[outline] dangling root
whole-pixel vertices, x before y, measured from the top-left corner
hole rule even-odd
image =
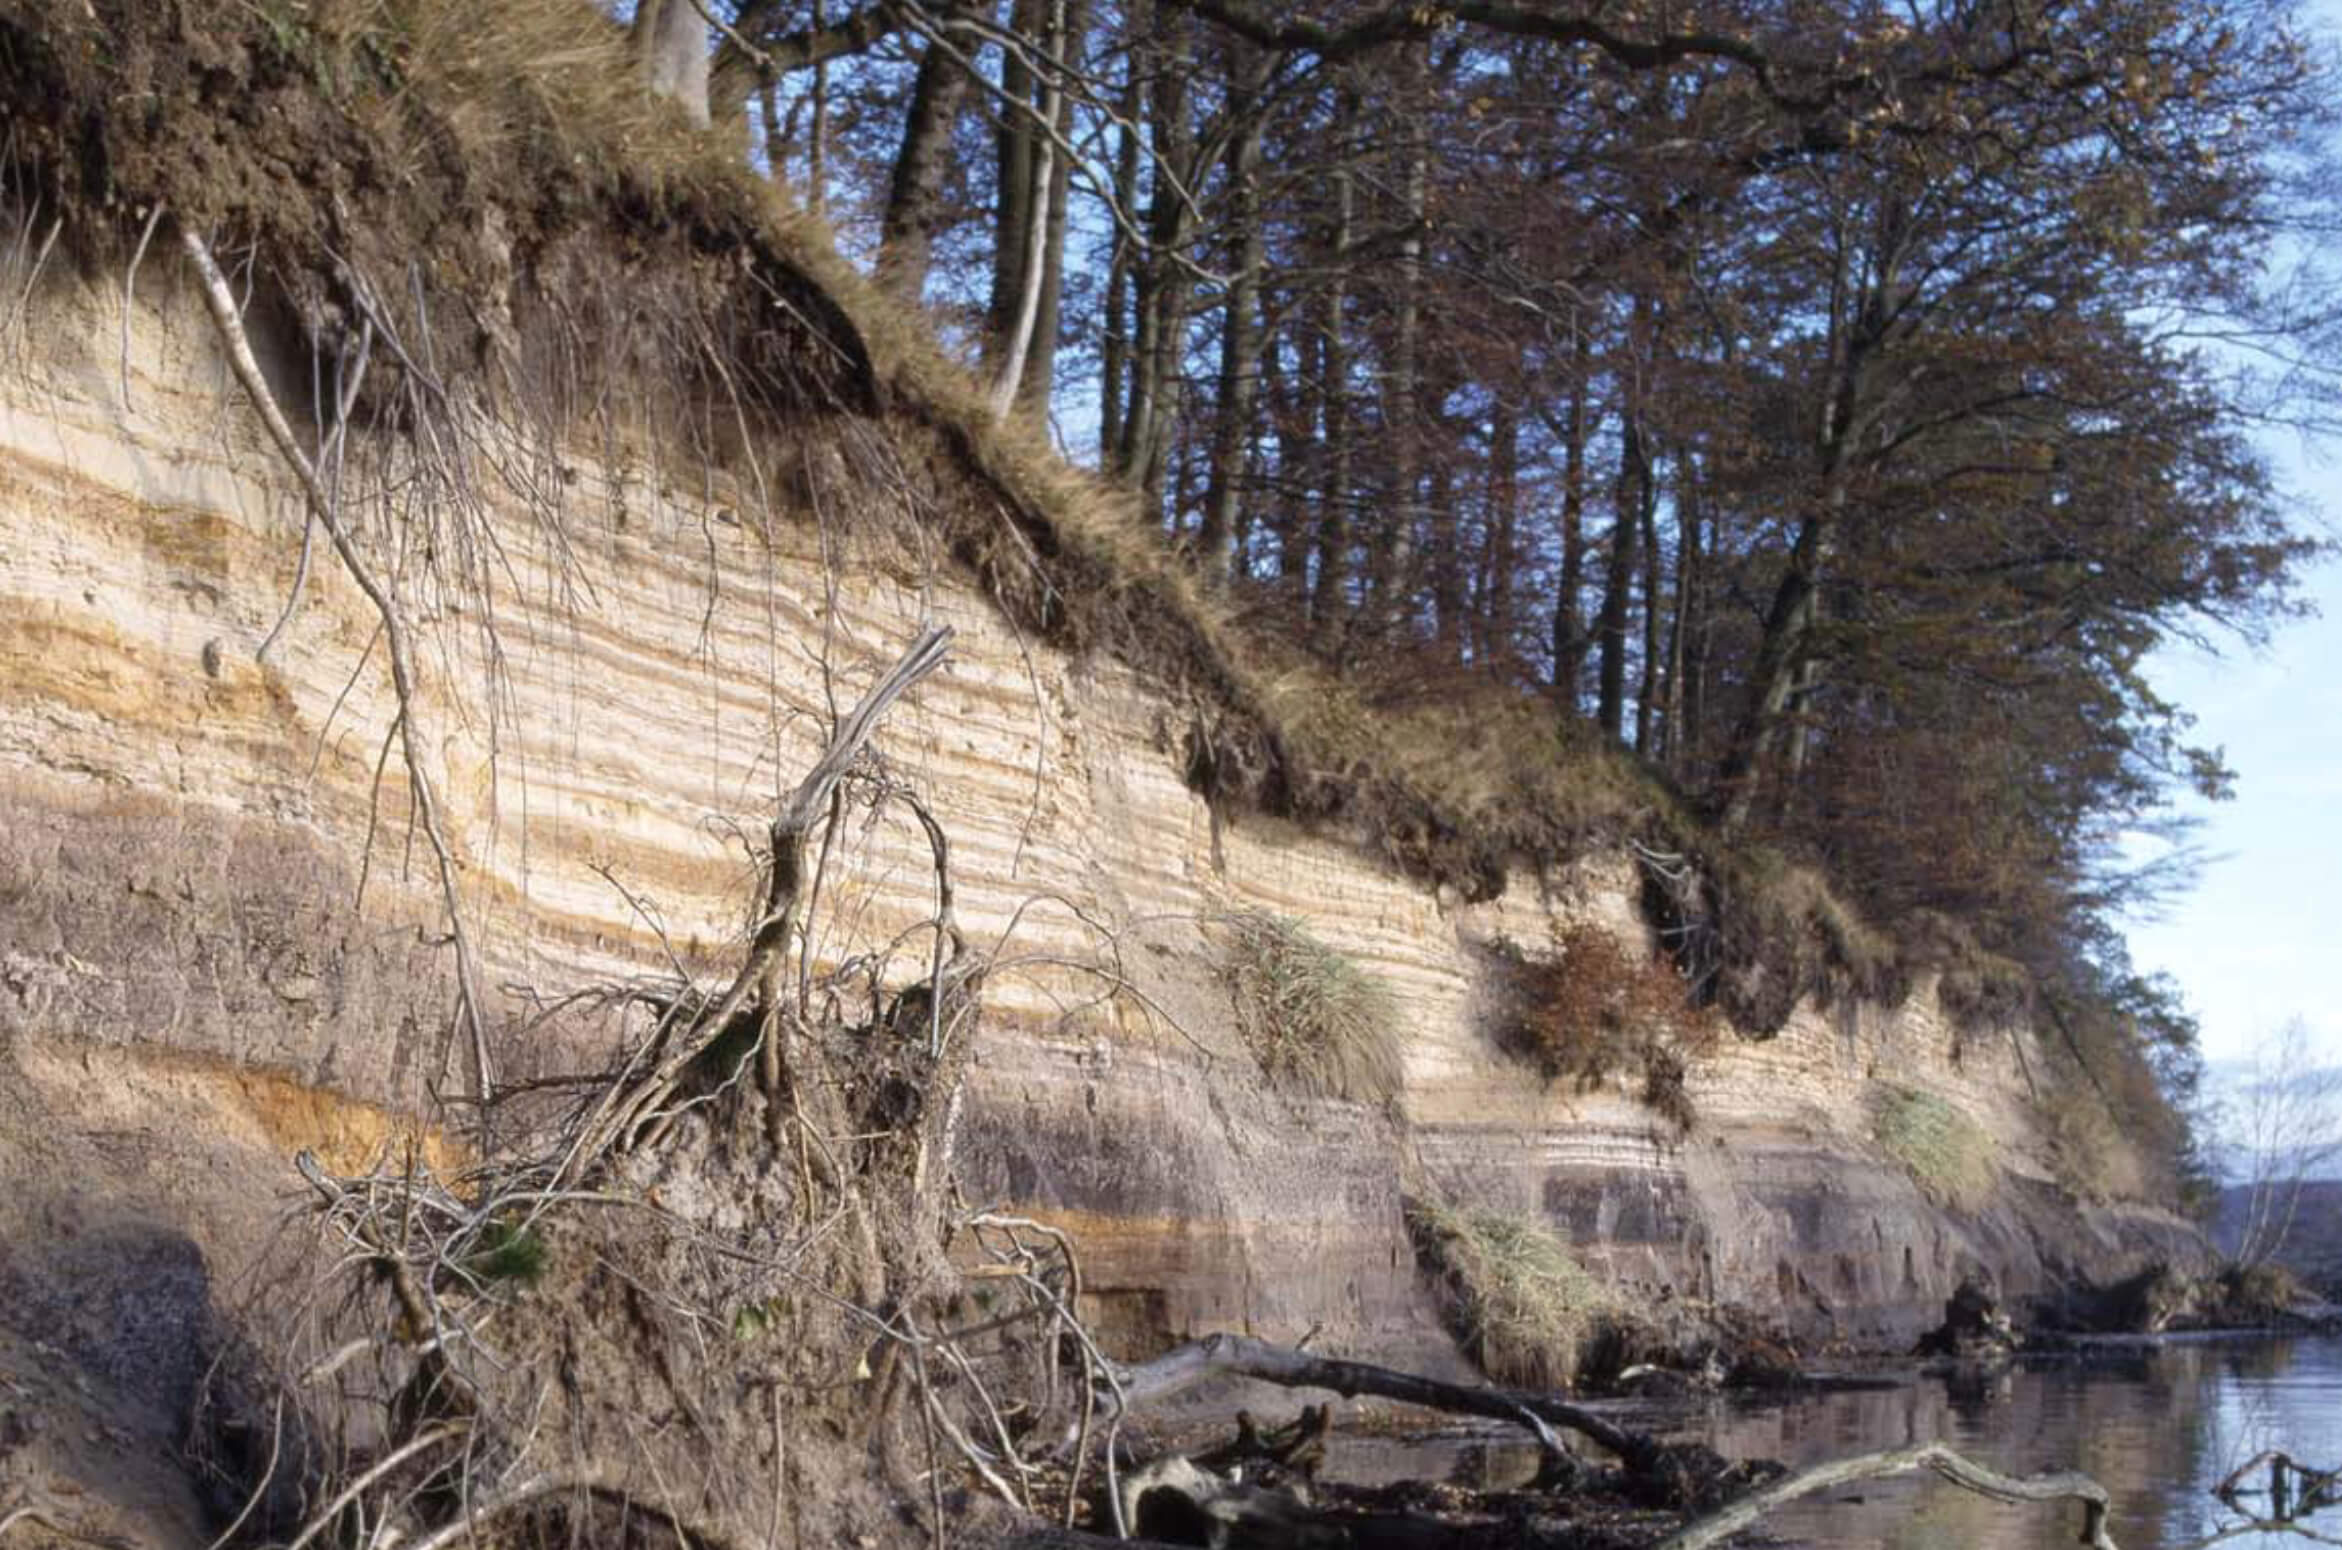
[[[425,760],[427,741],[420,729],[412,644],[395,596],[375,575],[345,529],[315,466],[301,449],[257,363],[228,282],[199,233],[181,221],[181,245],[200,278],[202,290],[234,372],[277,449],[300,482],[312,518],[323,528],[349,575],[377,612],[387,644],[402,748],[419,821],[434,854],[457,961],[458,1021],[468,1034],[473,1060],[474,1094],[483,1127],[495,1089],[480,992],[477,960],[465,921],[454,859]]]

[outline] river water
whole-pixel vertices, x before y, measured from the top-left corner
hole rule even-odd
[[[1691,1407],[1626,1409],[1619,1418],[1644,1429],[1704,1440],[1728,1457],[1771,1457],[1797,1468],[1844,1456],[1941,1440],[2009,1474],[2078,1468],[2099,1480],[2115,1497],[2110,1531],[2123,1550],[2175,1550],[2238,1523],[2209,1488],[2261,1449],[2278,1447],[2311,1464],[2342,1464],[2342,1339],[2262,1339],[2098,1347],[2085,1355],[2018,1366],[1978,1380],[1919,1376],[1892,1390],[1808,1396],[1761,1404],[1725,1397]],[[1757,1526],[1764,1539],[1827,1550],[2030,1550],[2074,1544],[2082,1511],[2076,1503],[2002,1506],[1925,1475],[1860,1482],[1784,1508]],[[1504,1437],[1451,1435],[1428,1450],[1363,1439],[1328,1462],[1352,1478],[1438,1472],[1476,1485],[1509,1485],[1534,1468],[1534,1452]],[[2311,1541],[2291,1536],[2248,1534],[2223,1541],[2224,1546],[2298,1547]],[[2342,1537],[2342,1507],[2302,1520],[2313,1531]]]

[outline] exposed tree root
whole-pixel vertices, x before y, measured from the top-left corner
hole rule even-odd
[[[823,754],[770,824],[770,876],[748,953],[730,986],[684,1037],[675,1038],[642,1077],[612,1086],[582,1130],[574,1151],[554,1180],[558,1188],[581,1177],[613,1149],[636,1144],[654,1121],[654,1113],[671,1095],[682,1072],[759,997],[767,1023],[762,1033],[761,1074],[768,1092],[779,1086],[780,1041],[775,1023],[783,1001],[780,969],[796,922],[804,883],[804,850],[815,823],[829,810],[832,795],[896,700],[943,663],[953,633],[948,627],[933,627],[924,632],[843,721]]]
[[[603,1520],[632,1544],[645,1517],[664,1520],[650,1544],[770,1545],[790,1478],[810,1466],[855,1483],[877,1458],[898,1503],[924,1498],[926,1527],[940,1544],[951,1482],[966,1478],[1018,1508],[1070,1521],[1105,1408],[1110,1490],[1119,1380],[1078,1316],[1081,1275],[1071,1239],[1047,1225],[958,1203],[952,1164],[964,1066],[992,953],[970,951],[955,924],[949,843],[940,822],[869,750],[887,710],[943,662],[951,632],[928,629],[871,686],[767,826],[766,875],[736,968],[719,984],[695,984],[670,948],[671,980],[638,980],[545,1001],[532,1029],[559,1015],[618,1018],[624,1042],[612,1068],[512,1084],[475,1165],[443,1180],[418,1163],[342,1178],[301,1156],[324,1254],[303,1246],[292,1278],[264,1278],[258,1318],[275,1321],[258,1415],[275,1400],[286,1420],[285,1467],[251,1457],[236,1482],[270,1504],[268,1537],[298,1548],[329,1539],[355,1550],[441,1550],[466,1538],[597,1542]],[[850,889],[840,920],[815,922],[831,845],[807,866],[813,832],[857,805],[909,814],[936,870],[933,911],[911,929],[858,940]],[[820,939],[840,966],[817,975],[802,956]]]
[[[398,728],[418,820],[435,858],[457,962],[459,1026],[467,1033],[473,1060],[474,1096],[484,1125],[495,1090],[476,956],[463,912],[456,862],[443,825],[441,808],[425,762],[426,739],[420,729],[413,645],[397,599],[378,577],[349,534],[318,471],[300,447],[255,358],[228,280],[200,235],[182,221],[180,243],[201,281],[201,288],[235,375],[279,452],[300,481],[312,519],[322,527],[351,578],[375,609],[383,630],[398,707]]]

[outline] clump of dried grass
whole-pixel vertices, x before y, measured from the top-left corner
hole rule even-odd
[[[1322,942],[1294,918],[1249,909],[1224,918],[1223,962],[1234,994],[1239,1028],[1270,1080],[1282,1089],[1381,1104],[1395,1097],[1403,1079],[1396,1010],[1386,987],[1352,960]]]
[[[1873,1096],[1873,1130],[1879,1144],[1905,1166],[1924,1193],[1939,1204],[1971,1213],[1988,1202],[2000,1175],[1993,1141],[1972,1119],[1940,1095],[1892,1085],[1878,1090]]]
[[[1408,1223],[1420,1259],[1439,1274],[1448,1294],[1453,1331],[1470,1355],[1493,1379],[1522,1387],[1560,1388],[1573,1381],[1593,1340],[1619,1312],[1610,1292],[1577,1262],[1566,1244],[1537,1218],[1489,1210],[1470,1210],[1419,1200],[1408,1207]]]
[[[1274,646],[1247,641],[1244,648],[1265,687],[1262,709],[1275,722],[1288,760],[1306,771],[1322,772],[1331,784],[1321,791],[1304,781],[1293,797],[1303,807],[1321,806],[1358,818],[1383,854],[1403,871],[1452,883],[1470,897],[1489,897],[1503,888],[1506,856],[1560,857],[1595,839],[1690,821],[1649,772],[1579,719],[1564,715],[1511,682],[1447,665],[1408,662],[1340,679],[1306,660],[1280,661]]]
[[[1552,957],[1533,958],[1502,937],[1483,947],[1483,1021],[1490,1039],[1507,1055],[1534,1068],[1547,1083],[1567,1082],[1584,1091],[1618,1075],[1641,1076],[1641,1100],[1685,1131],[1696,1119],[1686,1086],[1690,1060],[1711,1049],[1719,1033],[1713,1013],[1694,1004],[1683,977],[1664,959],[1631,951],[1609,932],[1587,923],[1566,928]]]

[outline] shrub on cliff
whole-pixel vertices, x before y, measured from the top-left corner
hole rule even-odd
[[[1992,1139],[1968,1116],[1938,1095],[1900,1087],[1883,1088],[1873,1099],[1874,1135],[1881,1146],[1905,1166],[1924,1193],[1940,1204],[1963,1211],[1975,1212],[1987,1201],[1999,1176]]]
[[[1279,1087],[1315,1096],[1334,1096],[1372,1103],[1388,1102],[1399,1090],[1402,1071],[1394,1007],[1384,986],[1350,959],[1315,938],[1297,919],[1248,909],[1224,918],[1223,962],[1233,990],[1239,1028],[1270,1080]]]
[[[1464,1348],[1489,1376],[1503,1383],[1532,1388],[1558,1388],[1571,1383],[1592,1340],[1618,1313],[1608,1291],[1576,1262],[1568,1246],[1536,1218],[1490,1210],[1466,1210],[1419,1200],[1408,1207],[1408,1224],[1420,1262],[1438,1275],[1447,1294],[1450,1328]]]
[[[1501,1052],[1535,1069],[1548,1084],[1566,1080],[1584,1091],[1617,1074],[1641,1075],[1641,1100],[1686,1131],[1695,1117],[1685,1085],[1689,1059],[1709,1049],[1716,1035],[1716,1015],[1693,1005],[1683,978],[1663,959],[1631,952],[1609,932],[1587,923],[1564,930],[1555,957],[1535,960],[1501,937],[1483,947],[1484,1028]]]

